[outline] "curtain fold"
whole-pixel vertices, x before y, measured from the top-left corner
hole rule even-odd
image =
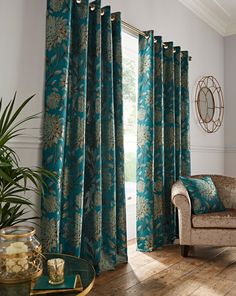
[[[171,187],[176,179],[176,174],[175,135],[175,116],[174,75],[174,63],[173,42],[165,43],[163,50],[163,68],[164,102],[164,198],[165,204],[164,208],[165,226],[163,235],[164,237],[164,242],[168,243],[172,243],[175,238],[175,230],[174,226],[175,222],[175,209],[171,202]]]
[[[189,56],[187,51],[182,51],[181,54],[182,54],[181,63],[181,100],[182,104],[181,111],[181,151],[182,155],[181,162],[181,174],[186,176],[191,175],[191,169],[190,148],[189,150],[190,142],[190,115],[189,92],[188,80],[189,62]]]
[[[153,117],[154,83],[154,39],[153,32],[150,30],[148,39],[140,35],[139,42],[139,79],[138,81],[139,85],[137,130],[137,210],[137,247],[141,250],[151,250],[153,243],[153,231],[155,226],[154,215],[153,183],[153,166],[154,162],[153,155]]]
[[[172,42],[168,42],[163,45],[161,36],[153,37],[153,31],[148,31],[148,38],[141,36],[139,38],[139,86],[138,109],[138,136],[137,159],[137,239],[138,249],[142,251],[150,251],[165,244],[172,243],[176,237],[176,213],[171,201],[171,186],[181,174],[190,174],[189,129],[189,107],[188,84],[188,56],[187,52],[181,52],[180,47],[174,47]]]
[[[110,7],[101,8],[100,0],[93,1],[92,7],[88,0],[84,0],[80,3],[73,1],[61,1],[49,0],[47,12],[46,82],[45,91],[45,114],[43,138],[43,166],[57,173],[58,177],[57,183],[47,180],[47,185],[42,200],[42,241],[44,250],[50,252],[62,252],[72,254],[89,260],[95,267],[98,274],[101,270],[114,269],[117,263],[127,261],[126,224],[124,179],[123,120],[122,93],[121,34],[121,23],[120,14],[116,13],[111,16]]]

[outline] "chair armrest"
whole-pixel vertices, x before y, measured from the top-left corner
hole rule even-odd
[[[183,206],[188,204],[188,206],[190,209],[190,214],[191,212],[191,203],[189,195],[185,187],[181,181],[177,181],[177,182],[173,184],[171,191],[171,198],[173,203],[177,208],[181,208]],[[186,203],[184,203],[184,199],[186,199]],[[182,203],[183,201],[183,205]]]
[[[187,191],[182,182],[178,181],[172,186],[171,195],[171,197],[173,204],[177,207],[178,211],[179,226],[179,230],[180,244],[183,245],[190,245],[191,243],[191,202]]]

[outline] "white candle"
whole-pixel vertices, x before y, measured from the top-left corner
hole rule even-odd
[[[11,259],[7,259],[6,264],[6,268],[7,272],[16,272],[24,271],[28,270],[28,258],[27,256],[23,256],[23,257]],[[26,244],[22,242],[13,242],[15,243],[11,243],[6,249],[6,254],[17,254],[24,253],[28,251],[28,248]]]

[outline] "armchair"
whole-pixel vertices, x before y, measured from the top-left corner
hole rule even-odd
[[[226,210],[222,212],[211,213],[196,215],[193,214],[191,208],[191,202],[187,190],[181,181],[177,181],[172,187],[171,197],[173,204],[178,208],[179,230],[179,234],[181,249],[181,255],[184,257],[188,256],[189,246],[195,245],[199,245],[232,246],[236,246],[236,178],[229,177],[218,175],[210,175],[214,183]],[[204,175],[191,176],[196,178],[200,178]]]

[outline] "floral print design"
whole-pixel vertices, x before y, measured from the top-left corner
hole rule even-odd
[[[60,119],[57,115],[46,115],[44,123],[43,136],[43,146],[46,147],[50,147],[58,143],[59,140],[62,136],[62,123]]]
[[[47,103],[47,107],[50,109],[55,109],[59,107],[61,98],[60,94],[55,92],[52,92],[48,97]]]
[[[50,1],[50,5],[51,9],[55,12],[59,12],[62,8],[63,6],[63,2],[66,0],[52,0]]]
[[[186,188],[189,194],[191,201],[193,214],[203,214],[207,213],[224,211],[226,209],[225,208],[219,196],[215,186],[210,176],[204,176],[200,179],[190,178],[180,176],[180,179]]]
[[[59,210],[57,203],[57,200],[55,196],[48,196],[46,200],[45,199],[45,203],[44,206],[47,212],[50,213],[52,213],[56,210],[54,209]]]
[[[138,203],[138,208],[137,210],[139,219],[143,219],[147,216],[150,211],[150,207],[148,201],[145,199],[140,199]]]
[[[156,248],[160,247],[164,244],[172,243],[176,236],[176,213],[171,201],[171,187],[180,174],[190,174],[189,131],[189,107],[188,84],[188,56],[187,52],[181,53],[180,47],[174,47],[172,42],[165,43],[163,47],[162,36],[157,36],[154,41],[153,31],[146,32],[150,38],[139,36],[139,83],[138,116],[137,179],[137,242],[139,251],[151,251]]]
[[[59,44],[60,44],[65,40],[67,36],[66,27],[66,20],[62,17],[48,16],[47,21],[47,32],[46,39],[47,43],[46,45],[49,50],[54,47],[55,47]]]
[[[125,206],[124,175],[123,124],[121,42],[121,19],[119,13],[115,13],[111,22],[111,12],[108,6],[103,9],[104,13],[102,17],[100,0],[93,2],[96,8],[93,12],[89,7],[89,0],[83,0],[81,4],[71,0],[63,1],[48,0],[47,13],[46,83],[45,94],[45,109],[46,113],[43,137],[43,163],[44,167],[57,173],[58,177],[57,182],[46,180],[47,184],[42,201],[42,223],[45,230],[42,234],[43,248],[48,252],[64,252],[87,259],[94,265],[97,274],[106,269],[114,269],[118,263],[127,262],[126,219]]]
[[[43,217],[41,221],[41,231],[42,243],[44,250],[56,249],[58,240],[60,238],[58,237],[59,231],[59,224],[56,220],[45,218],[47,217]]]
[[[188,78],[189,56],[187,51],[182,51],[181,64],[181,107],[182,105],[181,112],[181,155],[182,153],[181,162],[182,162],[181,173],[182,175],[187,176],[191,174],[190,169],[191,164],[190,163],[190,148],[189,150],[190,142],[190,116],[185,116],[185,115],[190,113],[189,95],[188,82]]]

